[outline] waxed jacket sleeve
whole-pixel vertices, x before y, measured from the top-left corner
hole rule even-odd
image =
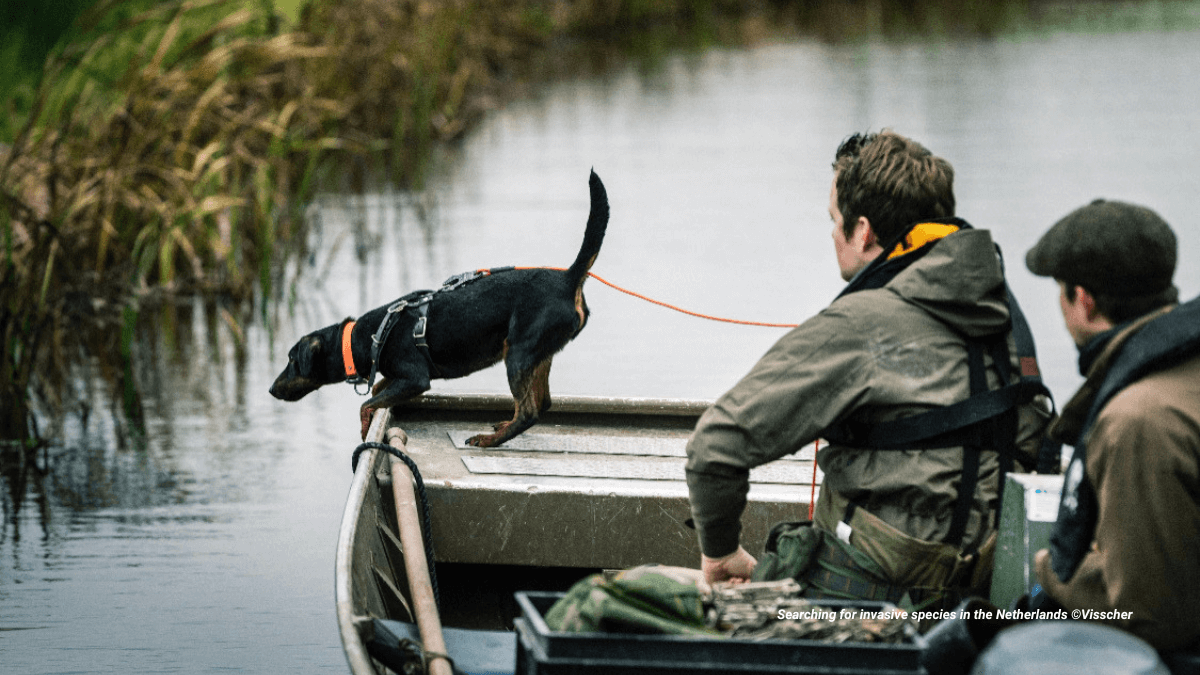
[[[740,534],[740,520],[749,487],[748,470],[794,452],[818,438],[822,431],[857,405],[866,394],[871,365],[854,318],[833,305],[783,336],[758,362],[742,380],[708,409],[698,422],[688,444],[686,471],[692,512],[704,554],[714,558],[736,551]]]
[[[1196,573],[1200,535],[1200,508],[1195,500],[1200,483],[1196,429],[1196,391],[1174,391],[1168,378],[1134,384],[1107,405],[1088,437],[1087,473],[1097,492],[1099,514],[1094,545],[1070,580],[1062,583],[1050,568],[1049,558],[1039,559],[1038,578],[1048,592],[1068,609],[1128,612],[1127,618],[1117,615],[1102,616],[1103,620],[1128,630],[1162,650],[1193,646],[1198,637],[1196,608],[1200,603],[1200,578]],[[1200,359],[1191,360],[1192,382],[1200,382]],[[1169,392],[1170,405],[1162,406],[1162,394]]]

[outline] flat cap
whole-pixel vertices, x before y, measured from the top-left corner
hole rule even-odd
[[[1026,266],[1036,275],[1047,276],[1083,287],[1094,293],[1120,297],[1146,296],[1162,292],[1171,287],[1177,256],[1176,237],[1167,223],[1151,209],[1123,202],[1098,199],[1067,215],[1052,226],[1026,255]]]

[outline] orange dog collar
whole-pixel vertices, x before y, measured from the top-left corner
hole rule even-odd
[[[354,364],[351,341],[351,335],[356,322],[350,321],[343,327],[342,338],[342,354],[347,378],[353,378],[357,376],[357,372]]]

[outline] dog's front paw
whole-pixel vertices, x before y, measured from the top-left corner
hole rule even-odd
[[[374,412],[374,408],[362,407],[360,410],[361,436],[362,440],[366,439],[371,422],[371,419]]]
[[[500,444],[497,441],[499,435],[495,434],[487,435],[481,434],[469,438],[464,442],[468,445],[473,447],[486,448],[493,447]]]

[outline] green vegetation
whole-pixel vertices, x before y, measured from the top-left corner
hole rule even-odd
[[[325,131],[339,104],[313,95],[302,74],[303,63],[328,53],[305,35],[275,32],[258,2],[203,1],[155,3],[146,11],[127,17],[128,4],[102,2],[79,19],[74,38],[48,58],[27,115],[0,162],[0,284],[5,290],[0,307],[0,408],[0,437],[27,437],[30,386],[53,405],[79,351],[88,351],[79,338],[100,312],[110,314],[134,307],[133,298],[164,290],[210,290],[247,298],[256,281],[270,282],[270,266],[280,242],[293,241],[296,216],[290,196],[303,193],[320,152],[339,143]]]

